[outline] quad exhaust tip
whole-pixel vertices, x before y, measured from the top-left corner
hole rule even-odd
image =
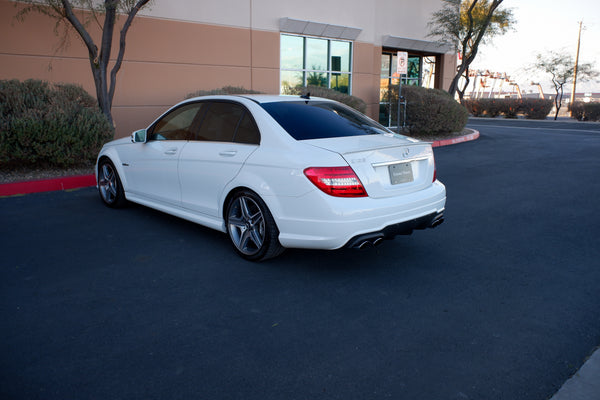
[[[383,243],[384,239],[382,236],[378,236],[380,237],[369,238],[371,239],[366,239],[361,242],[353,247],[357,248],[358,249],[365,249],[369,248],[376,247]]]

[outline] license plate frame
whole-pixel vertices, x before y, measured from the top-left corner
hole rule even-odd
[[[399,163],[390,165],[388,167],[391,185],[397,185],[405,183],[409,183],[414,181],[413,171],[411,162],[407,162],[403,163]]]

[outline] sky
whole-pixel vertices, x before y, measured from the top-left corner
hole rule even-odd
[[[541,82],[544,92],[555,93],[551,80],[543,74],[527,71],[528,67],[534,64],[538,53],[544,54],[548,52],[565,50],[575,58],[579,25],[579,21],[583,21],[579,61],[593,63],[595,71],[600,71],[600,0],[504,0],[502,7],[512,9],[516,22],[514,29],[502,36],[494,38],[492,43],[480,46],[479,52],[471,68],[506,73],[519,84],[521,90],[537,92],[537,88],[530,85],[532,81]],[[577,82],[577,92],[600,92],[600,77],[594,82]],[[571,82],[565,86],[565,92],[571,92]]]

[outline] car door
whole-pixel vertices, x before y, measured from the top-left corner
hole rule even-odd
[[[191,210],[214,217],[219,217],[220,200],[225,186],[237,175],[243,164],[250,154],[257,149],[260,142],[260,134],[251,113],[241,104],[228,101],[213,101],[208,108],[199,128],[196,133],[196,138],[188,143],[183,150],[179,162],[179,174],[182,191],[182,206]]]
[[[181,192],[178,173],[178,161],[189,140],[193,138],[195,126],[202,117],[204,103],[198,102],[185,104],[170,111],[155,122],[147,131],[147,143],[136,143],[127,147],[131,150],[127,156],[122,158],[125,164],[129,192],[149,200],[174,206],[181,206]]]

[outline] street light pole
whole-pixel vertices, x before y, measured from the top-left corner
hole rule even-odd
[[[580,42],[582,26],[582,21],[580,21],[579,24],[579,30],[578,37],[576,54],[574,70],[573,83],[571,92],[570,101],[569,105],[571,110],[571,117],[572,115],[572,106],[575,100],[576,84],[577,78],[578,62],[579,58]]]

